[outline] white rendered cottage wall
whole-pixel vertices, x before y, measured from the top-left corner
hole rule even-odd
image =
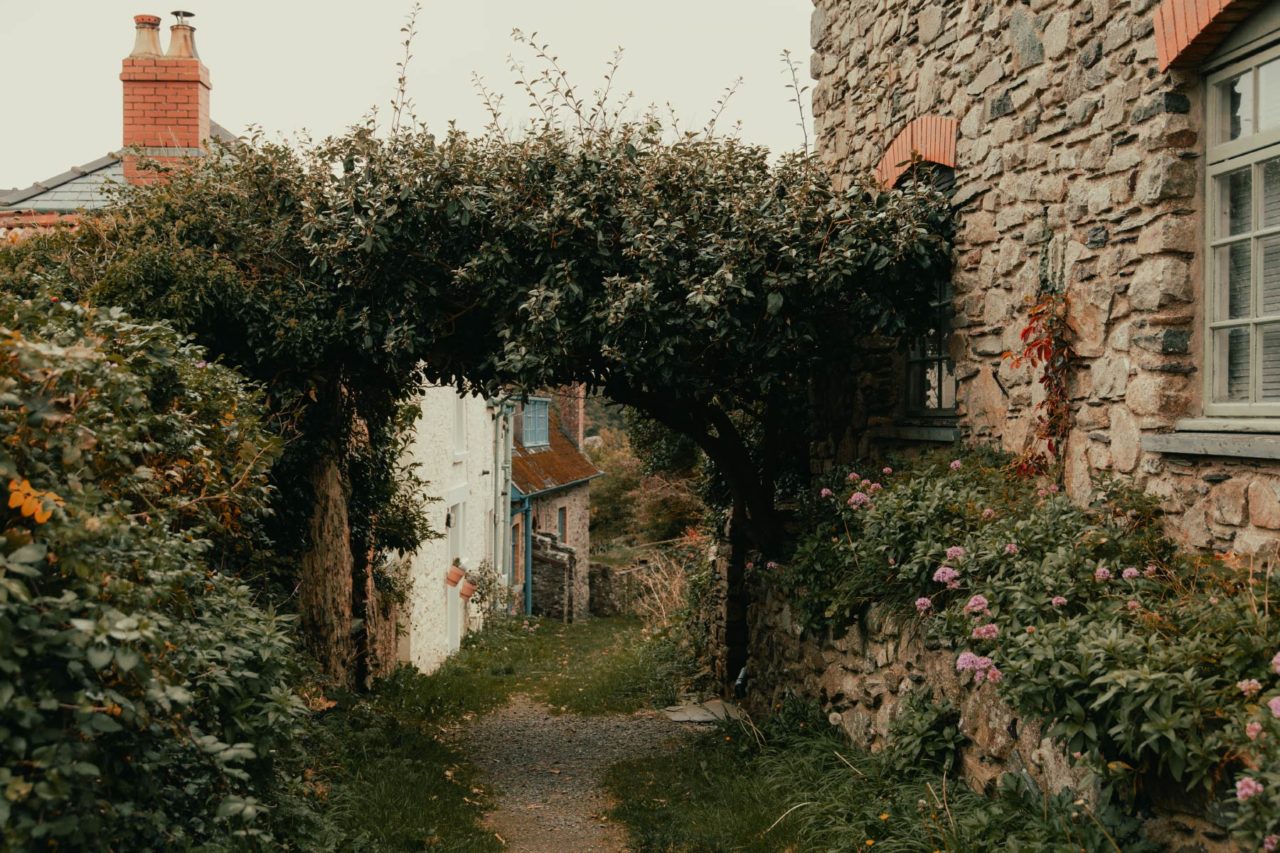
[[[437,500],[427,508],[431,526],[443,536],[424,543],[410,559],[409,574],[410,587],[401,627],[400,658],[426,673],[435,670],[458,646],[468,627],[478,627],[479,613],[470,614],[457,586],[447,586],[445,573],[456,555],[466,570],[474,573],[484,561],[503,569],[506,563],[495,559],[494,512],[502,513],[507,500],[495,478],[504,475],[500,458],[495,466],[495,423],[493,411],[482,397],[460,397],[452,387],[427,387],[422,394],[422,414],[415,427],[415,436],[408,452],[429,484],[428,493]]]

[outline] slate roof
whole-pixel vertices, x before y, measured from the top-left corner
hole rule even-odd
[[[512,481],[523,496],[530,497],[587,481],[602,474],[578,448],[561,427],[558,417],[553,410],[550,416],[549,433],[549,445],[526,449],[518,440],[513,444],[512,459]]]
[[[122,159],[118,153],[112,153],[27,187],[0,192],[0,211],[70,212],[75,210],[101,208],[109,202],[109,195],[105,190],[109,185],[124,183],[124,171]],[[238,140],[236,136],[215,122],[211,122],[211,137],[230,144]]]

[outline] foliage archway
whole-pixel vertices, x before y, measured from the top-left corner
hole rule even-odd
[[[434,381],[489,395],[579,381],[637,409],[699,444],[727,487],[735,531],[761,551],[774,552],[784,539],[776,497],[787,472],[807,472],[807,414],[813,377],[833,368],[857,370],[871,338],[906,333],[928,321],[928,298],[949,266],[945,201],[924,188],[880,193],[870,183],[837,190],[814,159],[794,154],[772,161],[766,150],[710,133],[669,138],[653,118],[637,122],[589,121],[577,126],[549,119],[514,140],[496,131],[476,137],[453,131],[439,138],[418,127],[379,136],[370,124],[314,146],[293,147],[256,140],[139,190],[71,233],[33,241],[7,252],[0,265],[8,289],[54,288],[58,295],[166,318],[266,386],[287,451],[276,469],[280,589],[299,584],[300,607],[315,650],[330,673],[344,678],[360,670],[358,626],[379,553],[415,546],[426,533],[414,479],[397,469],[397,427],[421,382]]]

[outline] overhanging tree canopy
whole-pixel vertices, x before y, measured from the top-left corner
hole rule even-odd
[[[496,132],[476,137],[404,129],[380,138],[367,126],[310,148],[252,143],[131,193],[118,208],[89,219],[76,233],[25,245],[4,261],[10,286],[28,287],[33,278],[59,286],[65,295],[168,318],[269,387],[285,431],[300,435],[279,478],[299,530],[308,533],[321,575],[354,563],[358,577],[388,544],[411,548],[423,531],[402,511],[406,496],[395,486],[393,445],[398,407],[427,379],[488,393],[581,381],[696,440],[729,486],[737,526],[763,551],[779,546],[774,490],[780,473],[804,455],[807,396],[813,376],[833,365],[855,365],[871,337],[900,334],[925,325],[937,280],[948,273],[948,211],[942,199],[925,188],[881,193],[866,185],[838,192],[812,158],[792,155],[771,163],[766,151],[731,138],[691,134],[669,143],[652,120],[570,132],[550,122],[513,141]],[[358,505],[349,552],[330,560],[333,543],[318,542],[336,510],[323,492],[339,488],[346,506]],[[349,449],[353,428],[368,436],[364,465],[334,465]]]

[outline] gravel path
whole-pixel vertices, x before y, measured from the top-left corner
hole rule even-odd
[[[615,853],[627,850],[625,831],[608,820],[609,798],[600,786],[606,768],[619,761],[673,748],[679,740],[698,726],[673,722],[653,711],[624,716],[581,716],[551,713],[550,708],[525,696],[515,696],[508,705],[470,723],[465,733],[470,758],[496,792],[497,807],[486,816],[486,824],[506,842],[508,850],[526,853],[564,853],[580,851]]]

